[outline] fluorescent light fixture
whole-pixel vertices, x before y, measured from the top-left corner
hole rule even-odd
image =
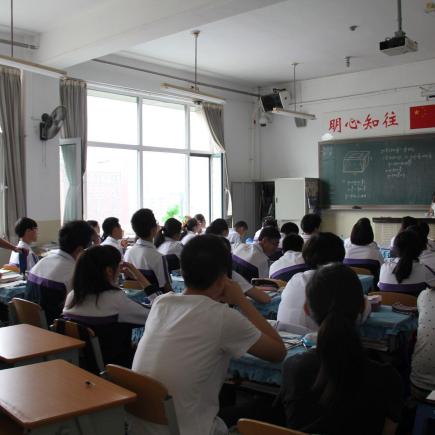
[[[55,78],[59,78],[67,75],[66,71],[61,70],[47,66],[34,63],[29,61],[7,56],[0,55],[0,65],[3,65],[18,68],[18,69],[27,71]]]
[[[421,96],[424,97],[429,100],[430,99],[435,99],[435,87],[425,88],[421,87]]]
[[[289,110],[287,110],[279,108],[272,108],[272,113],[281,115],[294,118],[299,118],[311,120],[315,120],[316,116],[312,114],[301,112]]]
[[[172,94],[178,96],[182,96],[190,98],[194,101],[201,101],[213,103],[218,104],[225,104],[226,101],[223,98],[209,94],[204,93],[199,91],[192,88],[188,88],[170,84],[168,83],[162,83],[161,88],[168,91]]]

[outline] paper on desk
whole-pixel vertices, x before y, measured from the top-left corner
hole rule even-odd
[[[430,401],[435,402],[435,391],[433,391],[427,396],[426,400]]]

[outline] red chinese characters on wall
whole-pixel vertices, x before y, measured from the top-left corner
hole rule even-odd
[[[387,129],[391,127],[399,126],[397,116],[394,111],[386,111],[382,119],[377,118],[376,116],[370,113],[360,119],[352,117],[348,118],[341,117],[337,117],[329,120],[329,131],[333,133],[340,133],[346,130],[356,131],[357,130],[363,131],[379,129]]]

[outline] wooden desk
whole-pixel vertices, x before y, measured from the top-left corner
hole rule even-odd
[[[33,435],[67,433],[71,435],[118,435],[124,433],[124,414],[123,405],[135,400],[136,394],[116,385],[62,360],[54,360],[25,366],[7,369],[0,371],[0,411],[6,414],[25,429],[30,430]]]
[[[85,346],[85,342],[74,338],[69,337],[40,328],[25,324],[20,324],[11,326],[0,328],[0,365],[15,366],[28,364],[54,358],[64,358],[78,365],[78,349]]]

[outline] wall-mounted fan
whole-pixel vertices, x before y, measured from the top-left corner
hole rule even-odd
[[[41,118],[40,127],[40,140],[45,141],[54,138],[60,130],[66,115],[66,108],[63,106],[57,106],[50,115],[46,113],[42,114]]]

